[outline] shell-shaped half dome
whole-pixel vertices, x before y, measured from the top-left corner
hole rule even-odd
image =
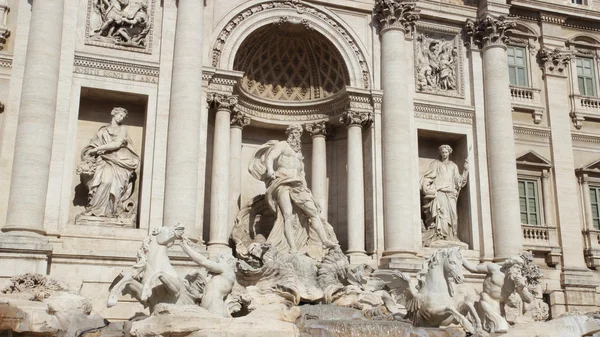
[[[301,24],[282,23],[262,27],[253,32],[241,45],[235,59],[234,69],[245,73],[239,87],[251,96],[266,100],[282,102],[307,101],[322,99],[333,95],[349,85],[349,75],[343,59],[338,50],[321,34]]]

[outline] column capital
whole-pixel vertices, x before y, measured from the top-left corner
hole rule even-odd
[[[572,56],[570,52],[559,49],[561,48],[556,48],[553,50],[545,47],[541,48],[538,54],[539,61],[544,71],[544,75],[550,75],[562,77],[566,77],[565,69],[566,69],[572,58]]]
[[[324,136],[328,135],[327,124],[324,120],[320,122],[316,122],[305,124],[304,129],[310,134],[312,138],[319,136]]]
[[[399,0],[376,0],[373,12],[374,14],[374,18],[379,24],[380,32],[383,32],[389,29],[398,29],[403,31],[406,33],[411,33],[417,20],[420,18],[419,12],[421,11],[416,8],[416,3],[412,2],[406,2]]]
[[[238,128],[243,129],[243,128],[251,123],[251,119],[245,114],[239,111],[236,111],[231,114],[230,119],[230,124],[231,128]]]
[[[506,31],[516,26],[516,22],[503,16],[494,17],[488,14],[486,17],[477,20],[467,19],[465,26],[465,31],[467,38],[466,46],[474,44],[481,48],[493,46],[505,46],[508,39],[506,35],[505,36]]]
[[[233,95],[229,95],[217,93],[207,93],[207,101],[209,105],[214,107],[220,110],[228,110],[232,111],[235,106],[238,102],[237,96]]]
[[[373,114],[369,112],[364,112],[358,111],[348,110],[339,118],[339,122],[349,128],[350,127],[355,126],[364,127],[368,126],[372,123],[373,119]]]

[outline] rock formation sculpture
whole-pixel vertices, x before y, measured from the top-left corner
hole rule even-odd
[[[98,18],[99,23],[97,27],[91,27],[90,38],[97,41],[132,47],[145,48],[147,44],[147,37],[151,29],[151,25],[149,20],[148,3],[144,0],[90,0],[92,3],[92,14]]]
[[[85,211],[76,218],[76,224],[101,223],[135,226],[136,210],[136,202],[132,200],[136,173],[140,163],[140,157],[134,151],[132,142],[128,135],[126,126],[122,124],[129,113],[125,108],[116,107],[111,112],[112,120],[110,124],[100,128],[90,142],[81,152],[81,161],[78,165],[76,172],[88,189],[88,200]]]
[[[420,186],[423,197],[423,207],[425,215],[425,231],[423,234],[423,241],[425,246],[430,246],[434,244],[444,245],[448,242],[459,242],[457,230],[458,223],[457,206],[457,199],[462,188],[466,185],[468,176],[468,158],[465,160],[463,173],[461,175],[457,165],[449,159],[452,149],[449,145],[441,145],[438,149],[439,155],[439,159],[432,161],[425,174],[421,177]]]

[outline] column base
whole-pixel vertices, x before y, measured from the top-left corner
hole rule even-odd
[[[36,233],[30,232],[18,232],[14,231],[12,232],[0,234],[0,258],[3,262],[0,271],[0,279],[4,278],[6,279],[16,275],[28,273],[36,273],[48,275],[48,262],[53,250],[53,246],[49,242],[47,238]]]
[[[232,250],[227,244],[223,243],[211,243],[209,242],[207,249],[209,254],[209,258],[213,259],[214,258],[221,254],[232,254]]]
[[[347,252],[346,255],[351,265],[368,264],[373,261],[372,260],[366,253],[367,252]]]
[[[405,251],[401,252],[397,251],[385,251],[380,261],[380,268],[393,269],[399,269],[406,272],[419,272],[422,268],[422,259],[416,256],[416,252]]]

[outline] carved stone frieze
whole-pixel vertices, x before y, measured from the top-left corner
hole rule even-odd
[[[421,92],[425,92],[450,96],[454,97],[458,96],[462,97],[462,68],[460,44],[458,41],[458,36],[453,36],[431,32],[420,32],[416,35],[415,44],[415,67],[416,89]]]
[[[3,49],[7,39],[10,35],[10,31],[7,26],[7,18],[9,10],[8,0],[0,0],[0,50],[2,50]]]
[[[370,125],[373,121],[373,117],[372,113],[367,112],[363,112],[348,110],[339,118],[339,122],[347,127],[358,126],[362,127],[366,127]]]
[[[420,18],[419,11],[416,7],[416,3],[407,2],[403,2],[399,0],[377,0],[375,4],[374,11],[375,20],[379,23],[379,27],[382,32],[388,29],[402,29],[406,34],[410,34],[414,29],[415,22]]]
[[[311,137],[321,136],[325,136],[329,134],[327,126],[328,126],[326,122],[322,121],[323,122],[317,122],[306,124],[305,127],[306,131],[311,135]]]
[[[222,110],[228,110],[232,111],[238,102],[237,96],[232,95],[228,95],[217,93],[207,93],[207,101],[209,105],[217,109]]]
[[[570,52],[563,51],[557,48],[553,50],[546,48],[544,48],[539,51],[539,58],[540,64],[544,70],[545,75],[551,75],[566,76],[564,71],[568,65],[571,60],[572,56]]]
[[[241,112],[237,111],[233,113],[232,113],[230,117],[230,123],[231,127],[235,127],[243,129],[243,128],[251,123],[251,119],[245,114]]]
[[[465,32],[467,36],[467,46],[475,45],[480,48],[496,45],[506,45],[508,37],[505,35],[506,31],[516,26],[516,22],[503,16],[496,17],[488,16],[479,20],[467,19],[465,26]]]
[[[137,52],[152,53],[152,27],[154,6],[150,0],[139,0],[135,1],[121,0],[88,0],[88,8],[85,44]]]
[[[366,89],[370,88],[370,80],[371,76],[368,67],[365,55],[359,47],[357,40],[351,35],[349,31],[332,16],[316,8],[309,4],[298,1],[287,1],[270,1],[255,5],[244,10],[228,22],[218,36],[212,50],[212,67],[218,67],[221,60],[222,51],[224,46],[234,30],[239,27],[243,21],[257,14],[265,11],[283,9],[291,9],[295,10],[297,15],[301,16],[306,15],[316,17],[326,23],[335,31],[341,35],[354,52],[361,67],[363,87]],[[312,27],[308,18],[300,20],[298,22],[305,26]],[[297,18],[286,17],[285,21],[294,20]]]
[[[105,59],[93,58],[77,55],[75,55],[73,73],[110,78],[124,80],[157,84],[158,83],[159,67],[149,66],[130,63],[110,61]]]
[[[433,105],[422,103],[415,103],[414,108],[414,117],[422,119],[441,121],[464,124],[473,124],[474,112],[471,110],[449,107]]]

